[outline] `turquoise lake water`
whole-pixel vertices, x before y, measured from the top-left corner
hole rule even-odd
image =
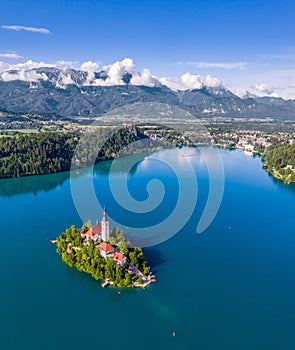
[[[102,289],[99,283],[87,275],[66,266],[55,252],[55,248],[47,239],[54,238],[72,224],[81,226],[82,222],[73,202],[69,177],[68,173],[7,180],[0,180],[1,234],[0,258],[1,276],[0,305],[1,309],[0,330],[0,349],[6,350],[27,349],[34,350],[85,349],[170,349],[231,350],[294,349],[295,305],[295,232],[294,228],[295,186],[286,185],[270,177],[262,167],[260,158],[247,156],[239,151],[219,150],[223,160],[225,176],[224,194],[220,208],[213,222],[202,234],[196,234],[196,227],[208,195],[209,178],[207,170],[197,149],[190,149],[190,154],[197,176],[199,193],[197,205],[190,219],[178,233],[162,243],[145,249],[146,255],[159,282],[144,290],[123,290],[120,296],[114,288]],[[122,210],[113,199],[107,185],[111,162],[99,163],[94,170],[94,186],[102,205],[106,205],[110,218],[129,226],[134,225],[139,228],[162,221],[173,209],[177,201],[178,179],[169,168],[158,161],[142,159],[127,177],[124,167],[130,158],[120,160],[122,168],[114,174],[115,181],[126,179],[131,194],[139,202],[147,198],[146,181],[157,178],[161,180],[166,189],[164,198],[158,209],[146,214],[137,214]],[[90,169],[80,172],[74,180],[81,191],[91,175]],[[81,197],[92,221],[96,220],[95,208],[87,204],[87,198],[81,192]],[[172,156],[178,163],[177,150],[170,150],[160,153],[163,158]],[[177,177],[188,175],[180,172]],[[172,338],[173,330],[178,334]]]

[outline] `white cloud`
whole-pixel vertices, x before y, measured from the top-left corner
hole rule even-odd
[[[142,85],[151,87],[160,84],[157,78],[152,74],[150,70],[146,68],[141,71],[143,72],[137,72],[133,60],[129,58],[126,58],[113,64],[107,65],[102,68],[105,72],[107,76],[106,80],[100,79],[95,79],[95,72],[97,72],[99,67],[99,63],[91,61],[86,61],[79,66],[80,70],[87,72],[87,77],[83,84],[86,86],[106,86],[123,85],[127,84],[121,79],[128,73],[132,75],[130,82],[131,85]],[[55,83],[58,88],[63,88],[67,85],[75,83],[67,70],[77,66],[77,62],[67,61],[59,61],[54,63],[36,62],[29,60],[28,61],[15,64],[9,64],[5,62],[0,62],[0,72],[2,72],[1,77],[3,81],[22,80],[27,81],[31,78],[33,83],[41,79],[46,80],[48,79],[46,75],[35,72],[29,73],[31,70],[44,67],[53,68],[58,68],[64,70],[59,75]]]
[[[125,85],[124,80],[123,82],[122,77],[128,72],[130,73],[135,70],[135,67],[132,60],[126,57],[123,61],[118,61],[110,65],[103,66],[103,70],[107,72],[107,77],[105,80],[101,79],[94,79],[94,72],[98,67],[97,63],[91,61],[85,62],[81,65],[81,70],[88,71],[88,78],[84,85],[102,86]]]
[[[65,89],[67,85],[74,84],[74,82],[71,77],[70,74],[66,74],[65,72],[60,72],[59,76],[58,74],[58,79],[56,80],[55,85],[58,88]]]
[[[265,84],[261,83],[263,84],[256,84],[252,87],[255,91],[269,95],[273,94],[274,92],[274,88],[272,86]]]
[[[7,52],[5,53],[0,53],[0,57],[11,59],[19,59],[23,58],[23,57],[19,55],[14,52]]]
[[[46,34],[50,34],[50,32],[48,29],[44,28],[31,27],[25,26],[13,25],[7,26],[9,25],[2,25],[1,28],[4,29],[16,31],[26,31],[30,32]]]
[[[146,68],[141,71],[143,72],[137,72],[136,67],[132,59],[126,58],[121,61],[117,61],[112,64],[103,66],[103,70],[106,72],[107,76],[106,80],[100,79],[94,79],[94,72],[97,68],[95,63],[91,61],[86,62],[82,64],[81,69],[87,71],[88,71],[88,77],[86,85],[103,86],[125,85],[126,83],[121,79],[128,73],[132,75],[130,82],[131,85],[142,85],[151,87],[159,84],[158,79],[154,76],[152,74],[149,69]],[[90,81],[89,75],[91,79]]]
[[[97,71],[97,70],[99,66],[100,65],[96,62],[91,61],[87,61],[83,63],[82,62],[80,69],[83,71],[89,72],[93,72]]]
[[[64,61],[59,61],[53,64],[49,63],[41,62],[34,62],[30,60],[26,62],[10,65],[4,62],[0,62],[0,79],[3,81],[12,81],[19,80],[29,82],[36,82],[40,80],[46,81],[48,78],[46,74],[37,72],[33,69],[48,67],[46,68],[58,68],[62,70],[55,81],[56,87],[61,88],[65,88],[65,86],[71,84],[75,84],[70,75],[66,70],[72,66],[72,62]]]
[[[233,89],[232,92],[236,95],[241,98],[244,98],[244,95],[245,97],[248,91],[245,89]]]
[[[205,86],[208,87],[218,87],[222,85],[221,81],[217,78],[213,77],[210,75],[203,76],[199,75],[194,75],[188,72],[184,74],[179,78],[170,78],[164,77],[159,79],[161,83],[167,86],[171,89],[175,91],[180,90],[186,90],[199,89]]]
[[[88,61],[79,64],[73,61],[59,61],[51,63],[41,61],[37,62],[30,60],[22,62],[8,62],[0,61],[0,80],[7,81],[19,80],[35,82],[42,80],[48,80],[47,73],[42,73],[35,69],[42,68],[56,68],[61,69],[60,73],[52,76],[52,81],[57,87],[64,88],[70,84],[100,86],[106,86],[123,85],[127,84],[122,79],[127,73],[131,74],[130,85],[154,87],[162,84],[167,86],[173,90],[186,90],[199,89],[203,87],[218,87],[223,86],[222,81],[211,75],[200,75],[192,74],[188,72],[179,77],[165,77],[158,79],[148,68],[138,71],[132,59],[126,58],[121,61],[117,61],[110,65],[106,65],[101,68],[98,62]],[[246,87],[250,92],[261,96],[264,95],[276,96],[276,91],[281,95],[292,96],[295,86],[290,71],[286,77],[290,77],[288,83],[281,82],[275,86],[264,84],[255,84],[250,90],[251,82],[250,78]],[[104,79],[97,79],[94,72],[98,72],[102,69],[107,77]],[[82,76],[73,72],[69,71],[70,68],[79,69],[85,72]],[[240,96],[251,95],[245,91],[235,91]],[[243,88],[243,86],[238,86],[238,88]],[[11,54],[16,54],[12,51]],[[264,81],[262,76],[261,81]]]
[[[95,77],[95,73],[98,69],[99,65],[97,62],[89,61],[85,61],[87,62],[82,63],[80,69],[80,70],[84,71],[88,73],[87,80],[85,84],[86,85],[90,85],[92,84]]]
[[[237,96],[243,99],[246,98],[255,98],[259,96],[256,94],[251,93],[249,90],[245,89],[232,89],[231,91]]]
[[[179,62],[179,64],[188,64],[193,66],[196,68],[206,69],[207,68],[229,69],[244,69],[247,65],[249,63],[245,62],[209,62],[198,61],[194,62]]]
[[[159,80],[155,77],[157,76],[152,75],[151,71],[149,69],[145,68],[146,69],[143,69],[141,73],[135,72],[137,73],[134,73],[132,78],[130,82],[132,86],[133,85],[140,85],[152,87],[158,85],[159,85]]]
[[[77,62],[75,61],[68,61],[60,60],[53,64],[48,64],[48,67],[53,67],[58,68],[64,70],[74,68],[76,68]]]
[[[9,70],[10,65],[8,63],[1,61],[0,62],[0,73],[5,71],[8,70]]]
[[[135,66],[133,60],[129,58],[126,58],[121,61],[118,61],[110,65],[104,66],[103,69],[107,72],[108,78],[104,81],[105,80],[95,81],[100,85],[123,85],[125,84],[122,79],[123,76],[127,73],[133,74],[135,71]]]
[[[9,81],[20,80],[30,82],[36,82],[39,80],[48,80],[48,77],[43,73],[38,73],[32,69],[35,69],[45,67],[54,68],[60,63],[58,62],[54,64],[43,62],[36,62],[30,60],[21,63],[13,64],[9,64],[5,62],[0,62],[0,76],[2,81]]]
[[[46,80],[48,79],[46,75],[42,73],[42,74],[35,72],[37,71],[31,70],[28,71],[24,70],[18,70],[20,71],[7,72],[3,72],[1,75],[1,79],[6,82],[18,80],[29,82],[36,82],[39,80]]]
[[[6,71],[9,70],[27,70],[44,67],[54,67],[57,65],[44,62],[35,62],[31,60],[28,60],[28,61],[20,63],[14,64],[9,65],[9,64],[3,62],[4,64],[2,67],[2,69]],[[0,64],[0,68],[1,70],[1,66]]]
[[[130,82],[130,85],[145,86],[151,87],[163,84],[174,90],[184,90],[200,88],[204,86],[211,87],[217,87],[222,85],[220,80],[210,75],[203,76],[187,73],[178,78],[165,78],[157,79],[148,68],[144,68],[141,72],[137,71],[133,60],[129,58],[127,58],[109,65],[103,66],[103,70],[107,74],[107,79],[95,79],[95,72],[97,72],[99,67],[99,63],[91,61],[87,61],[81,64],[79,69],[88,73],[87,77],[83,84],[87,86],[106,86],[123,85],[127,84],[122,79],[127,72],[132,75]],[[23,80],[28,81],[29,77],[32,77],[33,81],[40,79],[46,80],[45,76],[37,73],[25,74],[25,72],[34,69],[46,67],[51,68],[58,68],[64,70],[63,74],[61,73],[59,78],[56,83],[61,87],[70,84],[75,84],[71,77],[66,71],[68,69],[77,66],[77,62],[69,61],[59,61],[54,63],[40,62],[35,62],[29,59],[28,61],[15,64],[9,64],[5,62],[0,62],[0,72],[8,72],[4,76],[2,73],[2,79],[7,81],[10,80]],[[13,74],[7,71],[20,71],[20,73],[13,72]]]
[[[243,89],[233,89],[232,92],[237,96],[241,98],[243,98],[247,97],[248,91],[249,90]]]
[[[54,63],[42,62],[44,61],[37,62],[30,60],[28,60],[28,61],[15,64],[9,64],[5,62],[1,61],[0,62],[0,72],[2,72],[12,70],[28,70],[46,67],[49,68],[58,68],[64,70],[74,67],[76,64],[76,62],[70,61],[58,61]]]
[[[214,77],[213,77],[209,74],[204,77],[203,78],[203,84],[207,87],[218,87],[222,85],[221,81],[218,78]]]

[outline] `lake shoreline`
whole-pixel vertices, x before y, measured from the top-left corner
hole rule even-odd
[[[262,166],[269,175],[274,177],[276,179],[288,184],[293,183],[295,183],[295,179],[294,181],[285,179],[279,172],[272,170],[273,171],[268,171],[267,166],[266,168],[265,163],[263,160],[263,154],[257,151],[252,151],[248,153],[252,156],[256,155],[259,156],[261,160]],[[243,152],[245,154],[246,154],[245,150],[242,149],[238,147],[228,147],[221,144],[217,144],[219,145],[212,145],[215,146],[215,147],[229,150],[235,150]]]

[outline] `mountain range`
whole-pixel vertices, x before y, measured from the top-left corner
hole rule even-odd
[[[286,100],[282,98],[268,97],[259,97],[249,93],[241,98],[221,84],[207,84],[201,81],[198,88],[183,90],[172,89],[151,75],[149,71],[138,74],[132,71],[122,70],[114,75],[109,69],[99,72],[70,69],[65,70],[53,67],[43,67],[25,70],[11,70],[0,74],[0,109],[15,112],[53,113],[65,117],[93,117],[102,115],[118,108],[140,102],[152,102],[163,103],[183,109],[189,112],[195,117],[202,118],[206,117],[259,118],[271,118],[287,120],[295,120],[295,100]]]

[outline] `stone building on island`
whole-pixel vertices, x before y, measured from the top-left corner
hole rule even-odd
[[[97,223],[87,231],[88,230],[81,230],[81,237],[87,241],[89,240],[87,239],[91,239],[96,243],[98,243],[101,238],[104,242],[109,242],[109,233],[110,235],[109,223],[106,212],[106,210],[104,207],[103,217],[101,223]]]
[[[81,230],[81,236],[86,244],[91,238],[94,241],[99,251],[99,253],[103,258],[111,257],[115,260],[118,266],[123,266],[124,262],[127,260],[126,256],[117,249],[108,244],[110,237],[110,230],[109,223],[106,212],[106,209],[104,208],[103,216],[101,222],[98,222],[93,226],[87,230]]]
[[[101,223],[101,238],[104,242],[108,242],[109,240],[109,232],[110,234],[109,226],[109,222],[106,214],[106,210],[104,207],[103,217]]]

